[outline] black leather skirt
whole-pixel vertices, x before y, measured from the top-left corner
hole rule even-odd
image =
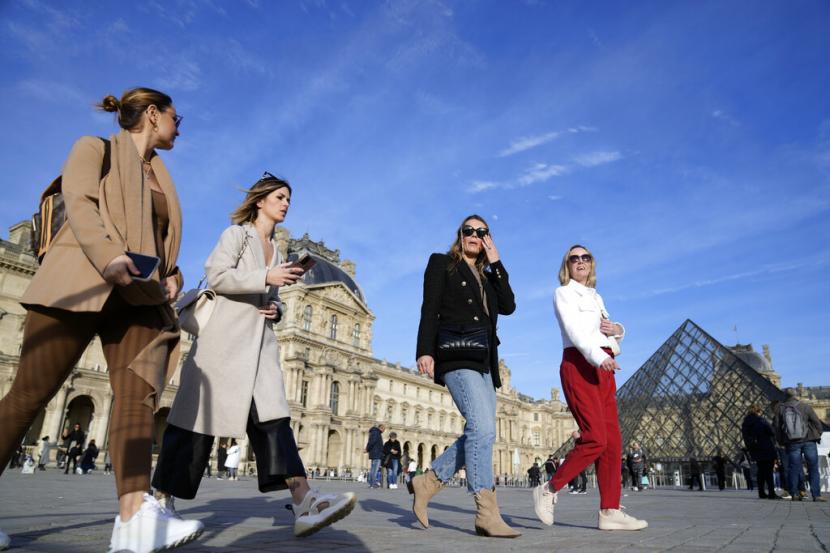
[[[214,436],[196,433],[168,424],[164,434],[162,446],[151,484],[156,489],[182,499],[193,499],[197,492],[213,448]],[[290,417],[263,422],[259,421],[255,405],[252,400],[246,431],[249,441],[255,455],[259,490],[265,492],[287,489],[287,478],[305,477],[306,473],[290,424]]]

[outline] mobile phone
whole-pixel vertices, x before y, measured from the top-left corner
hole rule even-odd
[[[140,275],[131,275],[133,279],[140,281],[148,281],[153,273],[157,268],[160,262],[160,258],[155,256],[150,256],[133,252],[126,252],[126,254],[133,262],[140,272]]]
[[[302,268],[304,273],[309,271],[316,263],[316,261],[309,254],[305,254],[302,258],[294,262],[292,266]]]

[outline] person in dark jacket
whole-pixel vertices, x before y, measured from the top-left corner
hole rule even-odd
[[[756,463],[758,468],[757,475],[758,492],[759,498],[780,499],[774,488],[773,465],[777,456],[774,440],[774,434],[771,426],[763,417],[761,408],[757,405],[751,405],[747,414],[743,421],[741,429],[744,443],[751,457]]]
[[[380,473],[381,461],[383,457],[383,441],[382,434],[385,430],[385,425],[381,423],[369,430],[369,437],[364,451],[368,454],[370,461],[370,469],[368,477],[368,483],[370,488],[377,488],[381,487],[381,480]]]
[[[799,400],[795,388],[785,388],[786,400],[779,405],[774,417],[774,430],[778,442],[785,446],[787,454],[789,469],[787,481],[790,487],[789,491],[793,500],[802,500],[798,490],[799,474],[803,472],[802,454],[807,461],[810,489],[814,502],[824,502],[828,500],[820,495],[821,491],[819,474],[817,445],[821,438],[823,427],[822,423],[811,406]],[[788,430],[788,421],[792,421],[794,416],[800,420],[800,426],[804,433],[800,436],[793,436]]]
[[[718,482],[718,486],[721,491],[725,489],[726,482],[725,478],[726,460],[723,455],[722,450],[718,447],[716,455],[712,459]]]
[[[223,475],[225,474],[225,462],[227,459],[227,445],[224,443],[220,443],[217,450],[217,479],[223,479]]]
[[[96,445],[93,438],[89,443],[83,454],[80,466],[84,474],[86,474],[95,469],[95,460],[99,454],[99,450]]]
[[[534,462],[534,463],[527,472],[529,479],[529,486],[534,487],[539,485],[541,481],[541,471],[538,463]]]
[[[699,462],[695,456],[690,459],[690,482],[689,489],[693,491],[695,483],[696,481],[700,491],[704,491],[702,479],[702,471],[701,466]]]
[[[70,469],[70,462],[72,465],[72,472],[76,471],[79,458],[83,452],[83,447],[85,440],[85,434],[81,429],[81,425],[76,422],[71,431],[68,428],[64,430],[62,437],[64,441],[64,446],[67,452],[65,470],[64,474],[68,474]]]
[[[391,431],[389,440],[383,445],[383,455],[384,465],[387,470],[387,484],[390,489],[397,489],[397,478],[399,473],[399,469],[401,465],[401,447],[400,443],[397,439],[397,434]]]
[[[498,509],[493,476],[492,455],[496,432],[496,389],[501,386],[497,346],[499,342],[496,332],[498,316],[514,313],[516,306],[507,271],[501,260],[487,223],[480,215],[470,215],[461,222],[449,252],[432,254],[425,270],[421,314],[417,341],[416,356],[419,372],[433,378],[436,383],[447,386],[455,404],[466,421],[463,435],[431,463],[433,469],[413,479],[414,499],[413,510],[417,519],[424,527],[428,527],[427,507],[430,498],[465,465],[468,491],[474,495],[477,511],[475,527],[478,534],[493,537],[516,537],[520,535],[503,521]]]

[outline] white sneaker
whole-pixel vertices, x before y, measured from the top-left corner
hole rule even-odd
[[[168,512],[169,515],[176,519],[183,520],[175,508],[175,498],[171,495],[161,494],[157,492],[154,497],[158,502],[161,508]]]
[[[319,490],[311,489],[306,495],[301,503],[292,505],[292,510],[295,516],[294,533],[296,537],[306,537],[343,518],[350,514],[357,502],[357,497],[352,491],[341,494],[321,494]],[[318,506],[322,503],[329,503],[326,508],[318,511]]]
[[[536,487],[533,490],[534,509],[537,516],[543,523],[549,526],[554,524],[554,508],[558,498],[558,494],[550,491],[549,483],[544,484]]]
[[[601,530],[640,530],[646,528],[649,524],[644,520],[637,519],[627,514],[620,509],[610,509],[606,510],[610,514],[605,514],[601,509],[598,514],[598,528]]]
[[[0,531],[0,550],[4,550],[8,548],[11,542],[10,537],[1,530]]]
[[[200,521],[190,520],[185,521],[175,518],[166,510],[149,494],[145,494],[143,503],[141,507],[129,521],[121,522],[120,515],[116,517],[108,553],[126,552],[135,553],[153,553],[174,548],[185,544],[197,538],[204,531],[204,526]]]
[[[396,484],[391,484],[389,487],[389,489],[398,489],[398,485]]]

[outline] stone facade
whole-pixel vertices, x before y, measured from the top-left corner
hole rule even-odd
[[[388,432],[395,431],[405,450],[425,467],[461,434],[464,422],[447,391],[413,369],[372,357],[372,326],[375,318],[355,281],[355,263],[340,259],[339,252],[306,237],[291,239],[286,229],[278,230],[278,244],[283,256],[294,258],[309,252],[318,264],[303,282],[280,291],[287,310],[283,319],[276,327],[288,398],[292,408],[292,426],[306,467],[340,474],[368,469],[369,462],[363,451],[370,427],[385,421]],[[522,476],[536,458],[545,458],[565,441],[576,424],[554,388],[549,399],[537,400],[518,393],[510,384],[510,369],[501,362],[503,386],[497,394],[497,441],[494,448],[493,466],[495,474]],[[105,361],[97,339],[87,349],[70,376],[27,434],[26,444],[33,444],[45,434],[54,442],[62,430],[77,420],[100,447],[105,447],[112,399]],[[25,222],[11,227],[9,240],[0,240],[0,397],[8,391],[17,369],[25,310],[17,303],[37,267],[28,245],[29,223]],[[160,444],[166,417],[178,386],[178,370],[162,396],[161,409],[156,416],[155,441]],[[246,440],[241,440],[243,469],[254,468]],[[184,336],[183,353],[189,351],[191,342]]]

